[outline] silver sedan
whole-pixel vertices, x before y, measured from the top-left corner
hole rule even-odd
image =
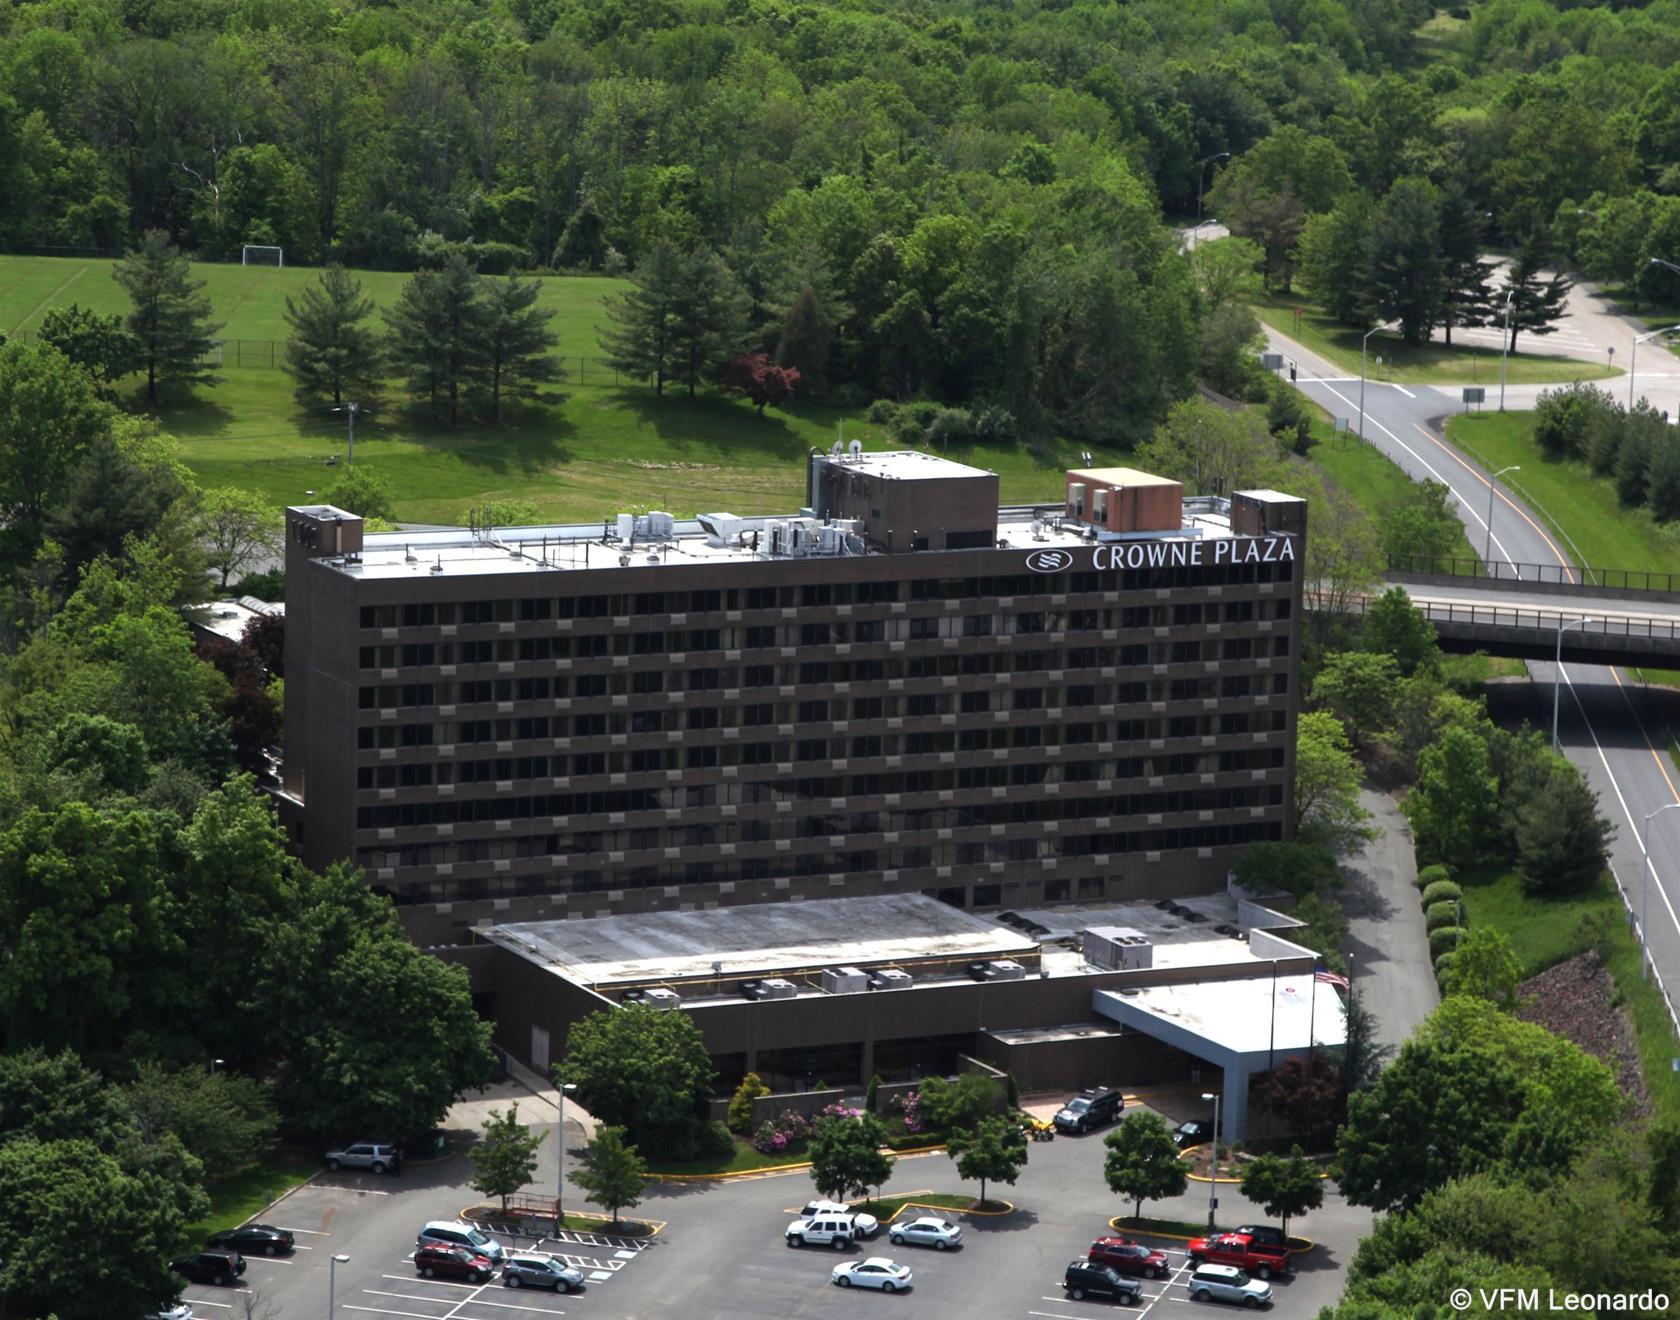
[[[922,1217],[903,1223],[895,1223],[890,1226],[890,1240],[895,1245],[914,1244],[942,1250],[961,1245],[962,1227],[935,1217]]]
[[[890,1294],[911,1287],[912,1277],[910,1269],[884,1257],[871,1257],[860,1261],[844,1263],[835,1267],[831,1273],[832,1282],[843,1288],[856,1287],[877,1289]]]

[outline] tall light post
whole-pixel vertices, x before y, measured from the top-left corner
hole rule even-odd
[[[1484,553],[1484,564],[1490,571],[1494,567],[1491,557],[1492,527],[1494,504],[1495,484],[1500,477],[1509,472],[1520,471],[1520,465],[1511,465],[1494,473],[1489,480],[1489,501],[1486,525],[1486,539]]]
[[[1209,217],[1204,220],[1200,220],[1189,230],[1187,242],[1187,250],[1193,251],[1199,241],[1199,230],[1203,227],[1219,224],[1217,217]]]
[[[557,1132],[557,1188],[555,1212],[555,1229],[557,1235],[564,1227],[562,1206],[564,1182],[565,1128],[566,1095],[577,1090],[577,1083],[561,1083],[558,1087],[559,1122]]]
[[[354,434],[356,418],[359,411],[359,404],[355,402],[348,402],[341,406],[336,406],[331,410],[336,413],[341,412],[347,414],[348,426],[348,445],[347,466],[353,466],[354,460]]]
[[[1214,1140],[1212,1160],[1210,1167],[1208,1229],[1210,1233],[1214,1230],[1217,1201],[1216,1191],[1220,1141],[1220,1093],[1202,1093],[1202,1100],[1207,1101],[1211,1100],[1214,1105]]]
[[[1630,358],[1628,407],[1631,412],[1634,406],[1636,363],[1637,365],[1637,350],[1640,344],[1656,337],[1680,331],[1680,324],[1677,324],[1634,337],[1632,353]]]
[[[1559,700],[1561,684],[1561,649],[1564,632],[1568,629],[1599,621],[1591,617],[1584,617],[1558,625],[1557,633],[1557,647],[1554,678],[1554,695],[1552,729],[1552,746],[1555,752],[1559,745]]]
[[[1650,877],[1653,866],[1649,855],[1648,838],[1650,823],[1655,816],[1680,807],[1680,802],[1672,802],[1646,815],[1641,828],[1641,845],[1644,868],[1640,923],[1641,966],[1642,978],[1649,980],[1649,965],[1647,923]]]
[[[1505,402],[1508,356],[1510,340],[1510,316],[1513,296],[1515,291],[1514,286],[1508,286],[1503,308],[1503,325],[1500,402],[1499,411],[1505,411]]]
[[[1385,322],[1375,326],[1362,337],[1361,352],[1361,367],[1359,409],[1359,426],[1358,437],[1360,441],[1364,442],[1365,395],[1367,348],[1369,338],[1374,334],[1391,326],[1393,322]]]
[[[1231,153],[1227,151],[1214,154],[1198,162],[1199,168],[1197,202],[1197,228],[1200,228],[1202,213],[1203,185],[1205,179],[1207,165],[1217,160],[1230,158]]]
[[[327,1319],[334,1320],[336,1301],[336,1265],[340,1263],[349,1263],[350,1257],[346,1254],[335,1254],[330,1257],[329,1264],[329,1293]]]

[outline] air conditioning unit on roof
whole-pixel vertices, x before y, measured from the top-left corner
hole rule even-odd
[[[860,968],[849,966],[825,969],[821,973],[820,982],[822,990],[831,994],[863,993],[868,987],[868,979]]]
[[[660,987],[646,989],[644,996],[644,1002],[654,1009],[674,1009],[680,1007],[681,999],[679,995],[668,989]]]
[[[762,983],[763,992],[762,997],[766,999],[791,999],[796,997],[799,988],[792,982],[783,978],[767,978]]]

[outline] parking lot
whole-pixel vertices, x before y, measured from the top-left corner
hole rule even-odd
[[[955,1252],[889,1244],[886,1234],[846,1251],[783,1245],[791,1211],[813,1195],[807,1172],[714,1183],[652,1184],[636,1214],[667,1222],[651,1242],[569,1233],[566,1240],[499,1237],[508,1246],[554,1251],[587,1272],[584,1291],[562,1296],[505,1288],[499,1278],[480,1286],[418,1278],[411,1259],[417,1229],[429,1219],[450,1219],[479,1197],[465,1187],[472,1166],[459,1157],[389,1178],[344,1173],[324,1176],[284,1200],[263,1219],[296,1232],[300,1249],[290,1258],[252,1257],[240,1290],[192,1286],[185,1293],[201,1317],[316,1320],[324,1311],[331,1257],[350,1257],[335,1267],[336,1311],[344,1315],[406,1317],[410,1320],[530,1320],[549,1314],[653,1320],[667,1316],[850,1319],[868,1314],[997,1317],[1001,1320],[1081,1320],[1100,1315],[1158,1316],[1192,1306],[1218,1317],[1228,1308],[1190,1302],[1183,1242],[1157,1240],[1174,1268],[1168,1280],[1145,1280],[1137,1305],[1068,1299],[1061,1285],[1064,1268],[1131,1205],[1110,1194],[1102,1177],[1102,1132],[1030,1145],[1030,1162],[1016,1185],[988,1189],[1018,1206],[1011,1216],[963,1218],[964,1246]],[[1309,1319],[1340,1296],[1343,1269],[1372,1218],[1330,1194],[1324,1208],[1292,1227],[1320,1244],[1298,1259],[1295,1276],[1274,1280],[1273,1316]],[[912,1290],[896,1296],[834,1287],[829,1276],[836,1262],[888,1255],[914,1270]],[[976,1191],[958,1181],[951,1160],[938,1154],[900,1159],[886,1193]],[[1145,1214],[1206,1222],[1208,1187],[1194,1182],[1185,1197],[1145,1205]],[[1219,1186],[1221,1226],[1266,1218],[1230,1185]],[[551,1154],[537,1185],[548,1185],[554,1175]]]

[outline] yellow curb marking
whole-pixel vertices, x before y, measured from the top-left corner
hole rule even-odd
[[[1119,1234],[1129,1233],[1189,1243],[1193,1238],[1173,1233],[1124,1224],[1121,1217],[1115,1217],[1108,1221],[1109,1228]],[[1314,1240],[1290,1236],[1290,1242],[1300,1241],[1306,1245],[1300,1246],[1289,1245],[1287,1249],[1293,1253],[1302,1254],[1314,1250],[1317,1244]]]
[[[801,1161],[788,1164],[765,1166],[747,1170],[738,1170],[715,1173],[686,1174],[668,1173],[653,1173],[646,1176],[652,1181],[723,1181],[811,1168],[811,1161]],[[942,1143],[930,1146],[897,1150],[882,1148],[884,1152],[898,1158],[939,1152],[947,1149]]]

